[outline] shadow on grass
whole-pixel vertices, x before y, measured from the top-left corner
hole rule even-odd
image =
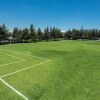
[[[34,87],[31,87],[28,92],[28,95],[31,97],[28,99],[33,100],[40,100],[41,99],[43,95],[46,91],[45,87],[40,86],[39,84],[35,84]]]

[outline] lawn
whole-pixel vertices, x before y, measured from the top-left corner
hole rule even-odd
[[[34,43],[22,44],[4,45],[0,45],[0,78],[1,78],[11,86],[15,89],[21,93],[30,100],[100,100],[100,42],[90,41],[53,41],[51,42],[44,42]],[[26,100],[21,96],[19,95],[0,80],[0,100]]]

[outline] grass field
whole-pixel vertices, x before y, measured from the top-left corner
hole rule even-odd
[[[88,41],[59,41],[57,42],[42,42],[36,43],[22,44],[4,45],[0,46],[0,100],[30,100],[100,100],[100,42]],[[13,90],[15,89],[16,91]]]

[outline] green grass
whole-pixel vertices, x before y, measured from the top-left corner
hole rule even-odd
[[[31,55],[46,58],[51,60],[51,61],[29,69],[3,78],[4,80],[16,89],[22,93],[31,100],[100,100],[100,42],[88,41],[58,41],[54,42],[42,42],[38,43],[20,44],[6,45],[0,46],[0,50],[4,50],[0,55],[0,65],[13,62],[15,61],[19,61],[19,59],[7,56],[5,54],[9,54],[26,60],[24,61],[10,65],[8,65],[0,67],[0,76],[28,67],[34,65],[38,64],[45,61],[44,59],[41,59],[21,54],[8,51],[6,50],[10,50],[20,52],[25,54],[31,52]],[[18,95],[8,87],[0,81],[0,100],[23,100],[23,98]]]

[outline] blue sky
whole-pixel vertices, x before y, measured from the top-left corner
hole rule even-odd
[[[16,27],[16,26],[20,28],[28,27],[32,22],[35,26],[37,28],[39,27],[43,29],[44,27],[49,26],[53,26],[61,28],[62,31],[65,31],[66,29],[73,28],[77,28],[79,29],[83,24],[84,28],[99,28],[100,30],[100,0],[0,0],[0,24],[6,24],[7,27],[11,30],[12,30],[12,28]]]

